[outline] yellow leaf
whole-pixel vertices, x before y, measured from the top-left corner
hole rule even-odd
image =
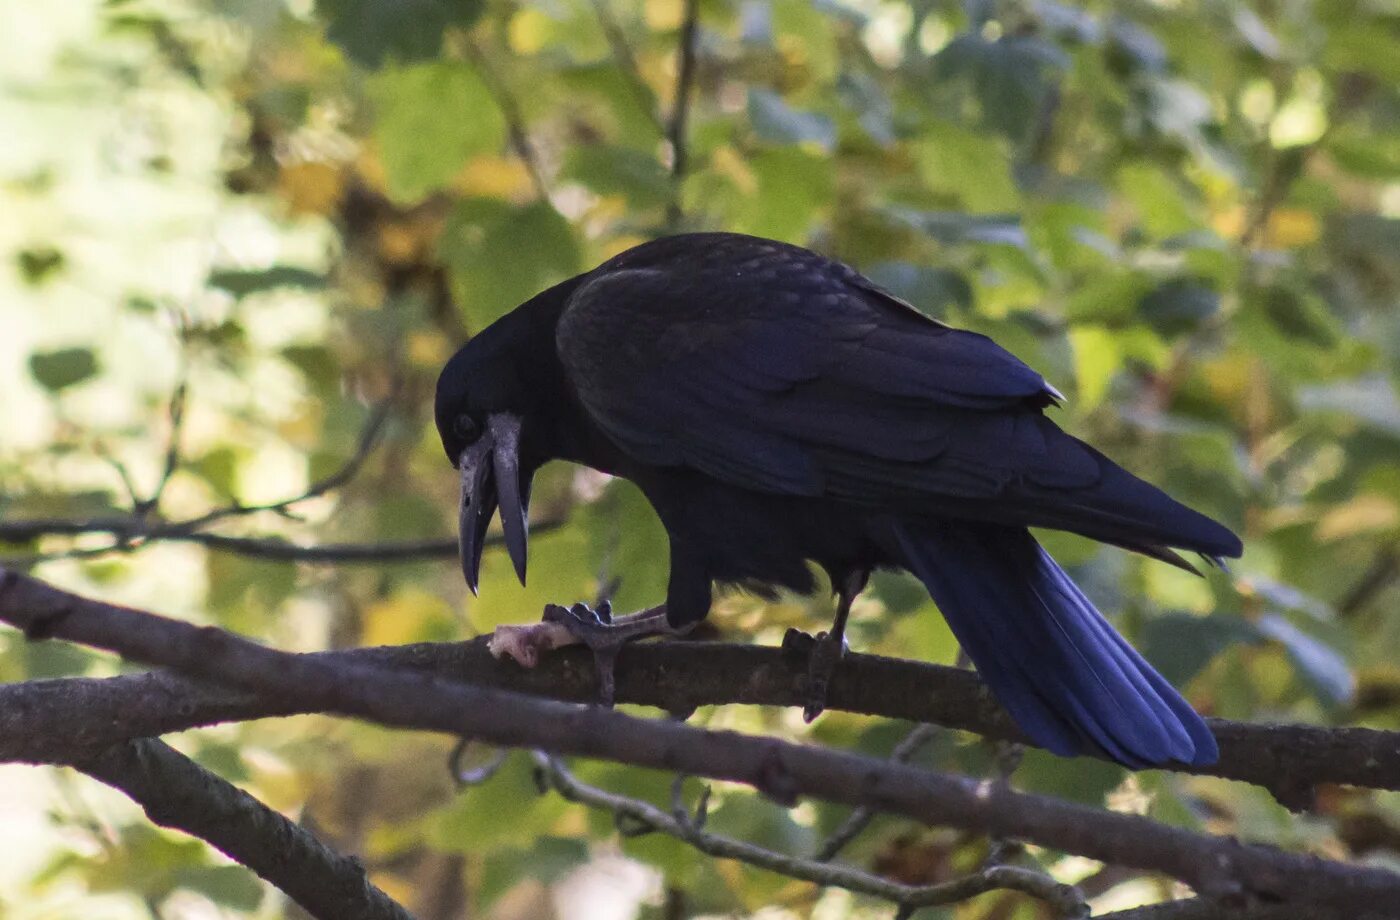
[[[518,158],[483,154],[469,161],[455,185],[457,189],[469,195],[508,199],[512,199],[529,190],[531,181],[527,169]]]
[[[643,6],[644,16],[647,26],[651,29],[657,31],[673,30],[679,28],[683,20],[683,5],[682,0],[648,0]]]
[[[336,165],[319,161],[309,161],[289,164],[281,169],[278,176],[278,192],[293,212],[323,215],[333,212],[337,207],[344,191],[344,179],[341,171]]]
[[[412,642],[446,638],[456,632],[457,628],[450,606],[439,597],[417,588],[406,588],[387,598],[370,605],[364,612],[362,642],[368,645],[398,645]]]
[[[1391,530],[1400,525],[1400,508],[1391,499],[1375,494],[1362,494],[1333,509],[1323,516],[1317,527],[1317,537],[1324,541],[1332,541],[1359,534]]]

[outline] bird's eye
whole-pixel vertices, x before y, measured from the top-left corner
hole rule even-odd
[[[453,427],[454,434],[466,444],[474,443],[480,435],[480,427],[474,419],[467,415],[460,415],[455,419]]]

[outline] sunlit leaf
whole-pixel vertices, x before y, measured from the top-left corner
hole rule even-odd
[[[504,143],[505,121],[480,76],[468,66],[448,61],[385,69],[369,81],[368,89],[377,111],[375,132],[390,194],[409,202],[451,182],[472,154],[495,151]]]

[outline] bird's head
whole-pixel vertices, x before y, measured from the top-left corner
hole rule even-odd
[[[444,450],[460,474],[459,541],[461,566],[470,590],[477,591],[481,557],[489,521],[499,505],[504,540],[520,582],[525,582],[528,534],[527,510],[533,473],[554,453],[548,449],[554,372],[553,328],[565,292],[553,288],[489,326],[460,349],[446,364],[438,379],[435,401],[435,420]]]

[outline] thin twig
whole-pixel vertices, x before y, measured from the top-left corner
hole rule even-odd
[[[512,149],[526,169],[538,199],[547,202],[549,198],[549,190],[538,154],[529,136],[518,101],[479,45],[469,36],[463,36],[463,47],[467,56],[478,70],[487,89],[499,109],[506,124],[508,140]]]
[[[994,890],[1016,890],[1044,901],[1063,917],[1087,917],[1087,907],[1077,890],[1037,871],[1018,867],[1000,866],[987,868],[962,878],[924,886],[905,885],[855,868],[784,854],[749,842],[706,831],[697,819],[667,812],[647,802],[586,784],[569,771],[560,759],[538,750],[532,756],[551,787],[567,800],[605,810],[637,827],[680,839],[704,854],[720,858],[733,859],[793,878],[883,899],[903,908],[913,909],[958,902]]]
[[[678,61],[673,107],[666,132],[671,154],[671,175],[672,195],[667,214],[667,227],[670,232],[679,228],[684,218],[682,203],[682,189],[688,166],[687,132],[691,92],[694,80],[697,50],[698,0],[685,0],[684,17],[679,37]]]
[[[858,807],[846,819],[820,846],[813,858],[816,862],[823,863],[835,858],[845,847],[867,828],[878,812],[868,807]],[[891,752],[890,761],[894,763],[908,763],[937,733],[937,727],[927,723],[919,723],[907,734]]]
[[[457,537],[356,543],[297,544],[278,537],[239,537],[201,531],[189,531],[187,522],[175,522],[168,525],[146,525],[134,519],[120,518],[107,521],[55,520],[0,522],[0,541],[17,542],[40,535],[113,534],[117,539],[111,544],[0,558],[0,567],[21,568],[56,559],[87,558],[117,553],[130,554],[155,544],[167,542],[195,543],[214,550],[252,558],[313,564],[384,564],[455,559],[459,551]],[[532,533],[539,535],[558,529],[564,524],[563,517],[531,523]],[[503,543],[499,535],[492,535],[484,542],[488,548]]]
[[[380,433],[392,410],[394,393],[375,407],[362,430],[354,453],[339,469],[309,486],[300,494],[268,503],[249,505],[236,502],[184,522],[181,526],[193,530],[226,518],[268,512],[284,514],[294,505],[322,496],[347,484],[355,478],[376,447]]]
[[[1378,551],[1371,565],[1354,586],[1336,606],[1338,616],[1348,618],[1363,610],[1370,602],[1400,578],[1400,549],[1394,546],[1385,546]]]
[[[612,11],[607,0],[589,0],[619,69],[623,76],[640,109],[660,134],[665,134],[666,127],[658,113],[656,96],[643,77],[624,31]]]
[[[140,516],[144,516],[158,509],[168,484],[180,466],[181,460],[180,456],[182,435],[187,403],[188,385],[184,371],[176,385],[168,405],[167,416],[169,429],[167,446],[161,475],[151,493],[144,499],[134,504],[133,511]]]

